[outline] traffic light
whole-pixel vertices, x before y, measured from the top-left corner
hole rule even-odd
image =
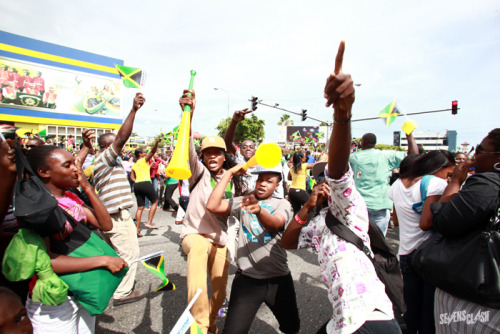
[[[452,114],[455,115],[457,114],[458,108],[458,102],[459,101],[456,100],[452,101]]]
[[[302,109],[302,121],[305,121],[307,118],[307,111],[306,109]]]
[[[254,97],[252,96],[251,100],[250,100],[252,104],[252,109],[254,112],[257,108],[258,101],[258,97]]]

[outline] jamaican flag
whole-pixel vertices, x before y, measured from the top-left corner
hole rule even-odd
[[[179,125],[175,127],[171,130],[172,131],[166,133],[162,133],[165,140],[171,137],[174,137],[175,141],[177,139],[179,131]]]
[[[128,88],[142,88],[144,85],[145,77],[145,73],[142,69],[138,68],[129,67],[115,64],[115,66],[123,80],[124,86]]]
[[[158,288],[154,291],[164,291],[175,290],[176,288],[174,284],[168,280],[165,273],[164,266],[164,260],[163,251],[154,253],[141,259],[142,264],[151,272],[160,278],[162,282]]]
[[[317,139],[324,139],[324,132],[318,132],[316,133]]]
[[[301,138],[300,132],[298,131],[294,132],[291,136],[292,136],[292,141],[294,141],[300,138]]]
[[[396,105],[396,101],[393,101],[388,105],[379,113],[379,117],[381,118],[385,118],[384,124],[385,122],[386,127],[389,127],[400,114],[400,113]]]

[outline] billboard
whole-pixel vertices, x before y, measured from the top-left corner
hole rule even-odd
[[[121,93],[121,80],[103,77],[85,73],[50,67],[38,64],[10,59],[0,56],[0,77],[1,93],[0,107],[11,107],[15,106],[28,109],[39,108],[45,111],[60,112],[78,115],[88,115],[103,116],[121,119],[120,109]]]
[[[280,141],[290,143],[301,143],[310,144],[327,143],[327,126],[287,126],[280,128]]]
[[[0,101],[0,118],[4,121],[31,123],[79,126],[114,129],[119,128],[122,122],[121,102],[122,98],[122,81],[114,65],[123,65],[123,60],[116,59],[66,47],[0,31]]]

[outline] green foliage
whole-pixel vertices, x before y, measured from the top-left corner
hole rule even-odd
[[[258,119],[256,115],[252,114],[250,117],[246,117],[243,121],[238,123],[233,141],[237,143],[240,143],[245,140],[250,140],[254,141],[259,144],[264,140],[265,134],[264,129],[265,121]],[[216,128],[218,131],[218,136],[222,137],[226,134],[227,124],[231,122],[231,118],[226,118],[221,120],[219,124]]]
[[[294,125],[294,121],[289,117],[291,116],[287,114],[283,114],[280,119],[280,120],[277,124],[277,125],[282,126],[290,126]]]
[[[382,144],[376,144],[375,148],[381,150],[390,150],[405,151],[405,148],[392,145]]]
[[[328,126],[328,123],[324,122],[322,122],[318,125],[321,126]]]

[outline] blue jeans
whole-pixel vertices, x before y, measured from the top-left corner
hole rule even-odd
[[[381,230],[384,236],[386,235],[390,218],[390,209],[372,210],[368,209],[368,213],[369,219],[377,225]]]
[[[413,253],[406,255],[400,255],[400,266],[404,283],[404,297],[407,309],[403,317],[403,318],[408,328],[404,332],[405,334],[418,333],[426,334],[427,333],[435,333],[434,318],[434,299],[435,287],[424,281],[414,270],[412,266],[412,259]]]

